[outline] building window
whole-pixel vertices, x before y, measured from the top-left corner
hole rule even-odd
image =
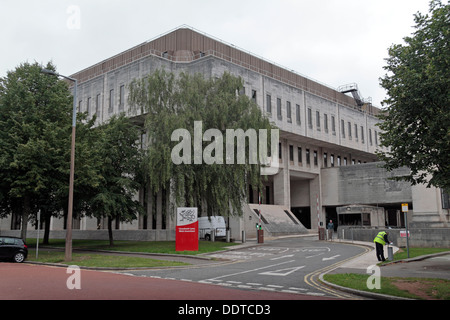
[[[357,124],[354,124],[355,139],[358,140],[358,128]]]
[[[112,89],[110,90],[109,99],[109,110],[108,108],[109,113],[112,113],[114,109],[114,89]]]
[[[279,159],[282,159],[282,145],[283,144],[279,143]]]
[[[349,139],[352,139],[352,129],[351,122],[348,122],[348,135]]]
[[[334,156],[332,153],[330,156],[330,163],[331,167],[334,167]]]
[[[327,167],[327,153],[324,153],[323,156],[324,167]]]
[[[271,100],[271,96],[272,95],[268,94],[266,96],[266,112],[271,113],[272,113]]]
[[[332,134],[334,134],[335,136],[336,132],[335,118],[336,117],[332,115],[331,118],[331,122]]]
[[[347,166],[347,158],[345,157],[344,156],[343,161],[344,166]]]
[[[378,134],[376,130],[374,132],[375,141],[375,145],[378,146]]]
[[[341,119],[341,135],[344,139],[345,137],[345,123],[343,119]]]
[[[442,203],[442,208],[445,209],[450,209],[450,194],[445,192],[444,189],[441,189]]]
[[[321,128],[320,123],[320,112],[318,111],[316,111],[316,126],[317,130],[321,131],[320,130],[320,126]]]
[[[306,149],[306,161],[307,165],[310,165],[310,150],[308,149]]]
[[[101,102],[101,95],[99,94],[97,94],[96,99],[96,114],[98,118],[100,116]]]
[[[324,129],[327,134],[328,132],[328,115],[326,114],[324,114]]]
[[[361,142],[364,143],[364,127],[363,126],[359,127],[361,128]]]
[[[293,162],[294,160],[294,149],[293,145],[289,145],[289,160]]]
[[[256,104],[257,100],[257,92],[256,90],[252,90],[252,96],[251,98]]]
[[[318,155],[316,150],[314,150],[313,153],[314,161],[314,165],[317,166],[318,164]]]
[[[291,105],[290,101],[288,101],[286,102],[287,116],[288,122],[292,122],[291,115]]]
[[[301,120],[300,109],[300,105],[298,104],[296,104],[296,121],[298,125],[301,125]]]
[[[337,156],[337,166],[341,166],[341,156]]]
[[[282,110],[281,103],[281,99],[279,98],[277,98],[277,116],[280,121],[282,118],[282,113],[281,108]]]
[[[371,146],[372,144],[372,136],[371,129],[369,129],[368,133],[369,137],[369,142]]]
[[[125,87],[126,86],[122,85],[120,87],[119,105],[119,111],[123,111],[124,110],[125,98]]]
[[[298,162],[300,166],[302,163],[302,148],[300,147],[298,147]]]
[[[310,108],[308,108],[308,127],[311,128],[312,128],[312,109]]]
[[[88,97],[87,102],[87,109],[86,111],[89,117],[91,111],[90,107],[91,101],[91,97]]]

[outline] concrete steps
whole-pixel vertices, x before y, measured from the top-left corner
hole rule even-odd
[[[269,233],[273,236],[291,235],[300,234],[308,234],[309,230],[305,228],[302,224],[288,208],[283,206],[274,205],[270,205],[248,204],[249,207],[255,217],[256,221],[259,221],[258,213],[261,209],[261,222],[265,231]]]

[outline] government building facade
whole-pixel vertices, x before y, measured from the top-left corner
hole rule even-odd
[[[256,221],[263,221],[263,226],[268,234],[277,235],[316,232],[331,219],[336,226],[345,225],[363,226],[400,227],[404,225],[404,217],[401,213],[401,203],[409,203],[409,221],[434,227],[447,227],[449,219],[448,198],[440,189],[412,186],[408,183],[391,180],[390,177],[404,174],[406,169],[387,172],[379,166],[375,152],[381,149],[377,116],[381,111],[361,97],[355,84],[345,85],[336,90],[262,58],[188,27],[180,27],[157,38],[139,45],[78,72],[70,77],[78,79],[78,112],[88,112],[89,117],[96,115],[98,124],[106,122],[112,115],[124,112],[138,122],[144,115],[137,113],[128,103],[129,85],[133,79],[141,78],[160,69],[175,73],[200,73],[207,77],[220,77],[225,71],[243,79],[246,95],[253,99],[267,117],[280,129],[279,152],[278,156],[279,168],[278,173],[268,177],[260,194],[249,186],[247,204],[243,218],[228,220],[232,238],[240,239],[244,230],[251,238]],[[173,240],[175,233],[174,217],[170,212],[170,195],[161,192],[156,195],[144,187],[137,195],[148,213],[132,223],[116,223],[115,227],[118,235],[121,231],[129,237],[134,231],[135,238]],[[74,228],[93,238],[106,227],[102,221],[81,217],[74,221]],[[50,229],[56,233],[64,230],[63,220],[53,219]],[[0,231],[11,229],[11,220],[3,219],[0,223]],[[145,145],[145,133],[141,138]],[[255,213],[261,211],[261,217]]]

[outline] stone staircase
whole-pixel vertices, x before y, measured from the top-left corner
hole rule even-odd
[[[309,232],[288,208],[283,206],[273,205],[269,205],[249,204],[250,211],[254,214],[254,218],[259,222],[259,210],[261,210],[261,222],[265,231],[266,232],[273,236],[289,235],[304,234],[308,234]]]

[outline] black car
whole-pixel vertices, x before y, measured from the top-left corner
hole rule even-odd
[[[5,236],[0,236],[0,259],[11,259],[15,262],[20,263],[24,261],[27,258],[28,252],[27,246],[24,241],[20,238]]]

